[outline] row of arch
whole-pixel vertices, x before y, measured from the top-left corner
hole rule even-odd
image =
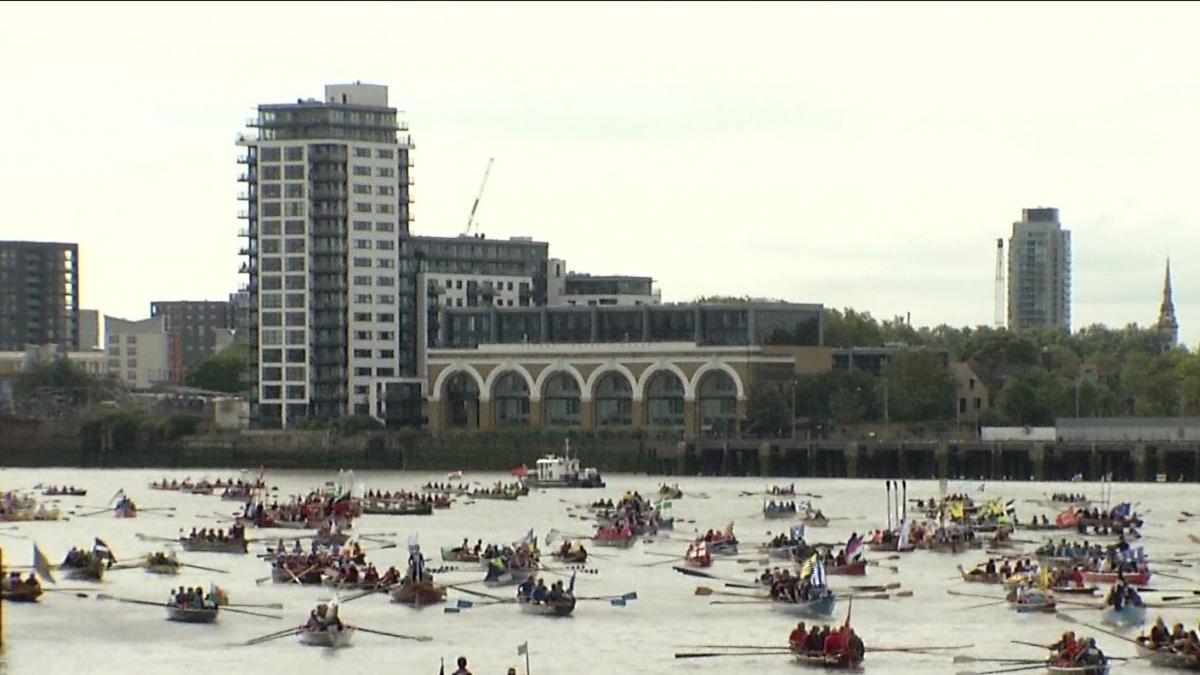
[[[547,368],[535,379],[521,366],[496,368],[485,380],[468,365],[446,369],[436,380],[433,399],[446,402],[449,427],[475,427],[480,425],[480,400],[491,400],[491,424],[497,427],[530,426],[534,406],[542,406],[540,420],[547,426],[581,426],[583,406],[591,402],[595,427],[633,425],[635,406],[642,406],[640,417],[646,425],[682,431],[685,424],[685,404],[693,399],[703,435],[727,436],[737,428],[737,400],[744,398],[744,387],[736,371],[726,364],[706,364],[689,379],[676,365],[667,364],[648,370],[638,379],[623,365],[598,370],[585,379],[571,366]]]

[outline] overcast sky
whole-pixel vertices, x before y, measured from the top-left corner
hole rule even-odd
[[[259,104],[322,96],[323,84],[360,81],[389,85],[391,104],[404,111],[414,142],[413,233],[454,236],[463,230],[488,157],[496,159],[477,218],[488,237],[534,236],[577,271],[653,275],[669,302],[707,294],[748,294],[866,310],[881,318],[910,313],[915,325],[992,323],[995,238],[1008,236],[1023,207],[1056,206],[1073,238],[1073,325],[1151,323],[1157,318],[1165,257],[1172,256],[1176,307],[1185,341],[1194,348],[1200,336],[1200,281],[1193,254],[1200,239],[1197,179],[1200,56],[1194,34],[1200,10],[1193,4],[1006,4],[389,4],[5,5],[0,9],[0,54],[5,92],[0,121],[8,134],[0,161],[5,210],[0,238],[75,241],[81,248],[83,306],[130,319],[147,317],[152,299],[224,299],[239,283],[236,137]]]

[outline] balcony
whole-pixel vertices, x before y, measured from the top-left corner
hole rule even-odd
[[[250,199],[250,195],[245,192],[239,192],[236,198],[240,201],[247,201]]]
[[[237,180],[240,182],[257,182],[257,176],[256,172],[240,173]]]
[[[238,134],[235,144],[241,146],[249,146],[258,142],[258,137],[253,134]]]
[[[239,251],[239,256],[254,256],[258,254],[257,248],[252,243],[251,245],[242,247]]]
[[[257,274],[257,265],[252,262],[248,262],[242,264],[239,269],[239,274]]]
[[[250,155],[239,155],[237,158],[237,164],[253,164],[257,162],[257,157]]]
[[[240,228],[238,231],[238,238],[256,238],[256,233],[252,232],[249,228]]]

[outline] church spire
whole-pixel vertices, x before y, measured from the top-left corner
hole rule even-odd
[[[1170,276],[1170,262],[1167,258],[1166,269],[1161,306],[1157,326],[1164,339],[1164,343],[1167,348],[1172,348],[1176,345],[1178,337],[1178,325],[1174,309]]]

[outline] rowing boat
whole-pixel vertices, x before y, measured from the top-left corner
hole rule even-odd
[[[33,585],[21,583],[19,587],[4,588],[0,588],[0,600],[5,600],[13,602],[37,602],[43,591],[40,585]]]
[[[614,536],[593,537],[592,541],[594,545],[598,546],[620,548],[629,549],[636,541],[636,536],[631,534],[627,537],[618,535]]]
[[[132,505],[123,505],[114,509],[115,516],[119,518],[132,518],[137,516],[137,508]]]
[[[481,556],[473,551],[468,549],[457,548],[452,546],[441,546],[441,556],[443,560],[447,562],[457,562],[478,563],[482,561]]]
[[[365,500],[363,506],[363,514],[400,516],[411,515],[429,515],[433,513],[434,504],[430,501],[402,501]]]
[[[1069,666],[1047,664],[1046,668],[1047,672],[1058,675],[1108,675],[1109,669],[1109,664],[1105,663],[1100,665],[1091,665]]]
[[[1083,577],[1085,582],[1111,584],[1118,581],[1118,573],[1083,572]],[[1135,573],[1127,573],[1122,575],[1125,583],[1135,586],[1144,586],[1149,585],[1151,574],[1149,571]]]
[[[836,602],[836,598],[833,593],[814,600],[799,602],[791,602],[774,598],[770,603],[773,610],[793,616],[821,619],[831,616]]]
[[[839,654],[811,653],[794,653],[794,657],[798,665],[838,670],[857,671],[862,671],[862,660],[847,652]]]
[[[1145,623],[1147,611],[1145,605],[1131,605],[1127,604],[1119,609],[1109,606],[1102,612],[1101,619],[1102,623],[1120,628],[1143,625]]]
[[[219,609],[214,607],[204,608],[199,608],[179,606],[167,606],[167,620],[172,621],[188,623],[215,623]]]
[[[793,509],[775,509],[763,508],[763,514],[764,518],[769,520],[774,519],[791,519],[797,517],[797,511]]]
[[[102,581],[106,568],[105,559],[96,557],[91,560],[82,566],[68,567],[59,567],[65,571],[67,579],[78,580],[87,580]]]
[[[1182,653],[1163,648],[1155,649],[1139,643],[1137,647],[1138,656],[1145,658],[1155,667],[1189,671],[1200,671],[1200,656]]]
[[[1041,599],[1031,601],[1027,600],[1023,602],[1012,601],[1008,603],[1019,613],[1054,613],[1056,610],[1056,602],[1051,598],[1049,599]]]
[[[271,576],[273,583],[293,583],[296,578],[301,585],[317,585],[323,582],[323,576],[322,566],[308,567],[303,568],[298,571],[293,571],[291,574],[281,565],[277,563],[271,567]]]
[[[196,538],[180,537],[179,542],[185,551],[194,552],[226,553],[243,554],[248,553],[248,544],[246,539],[209,540],[205,538]]]
[[[978,570],[974,570],[970,573],[966,572],[962,565],[958,565],[958,569],[963,580],[967,582],[991,584],[1002,584],[1005,578],[1003,574],[981,572]]]
[[[518,600],[518,605],[522,613],[546,616],[562,617],[570,615],[573,611],[577,602],[573,596],[566,596],[556,600],[549,600],[543,603],[537,603],[527,600]]]
[[[824,569],[827,575],[835,575],[862,576],[866,574],[867,560],[860,560],[858,561],[838,566],[828,566]]]
[[[573,563],[580,564],[586,562],[587,558],[587,553],[586,548],[574,548],[569,550],[565,553],[560,550],[556,550],[551,552],[552,557],[565,563]]]
[[[54,488],[48,488],[42,491],[43,496],[87,496],[87,489],[78,489],[58,490]]]
[[[324,630],[315,630],[303,629],[298,633],[300,643],[307,646],[314,646],[332,648],[344,647],[349,645],[356,630],[353,626],[345,625],[340,631],[335,628]]]
[[[390,594],[394,602],[411,605],[418,607],[440,603],[445,601],[447,592],[445,587],[429,581],[414,582],[406,581],[401,585],[392,589]]]

